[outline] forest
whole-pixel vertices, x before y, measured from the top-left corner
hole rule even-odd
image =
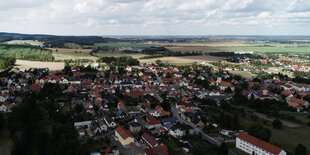
[[[53,61],[54,59],[54,58],[51,51],[44,49],[40,47],[27,45],[14,45],[4,44],[0,44],[0,56],[3,57],[12,57],[18,59],[24,60],[41,61]]]
[[[1,55],[0,60],[0,70],[3,70],[11,68],[13,66],[14,66],[16,59],[12,57],[2,57]]]

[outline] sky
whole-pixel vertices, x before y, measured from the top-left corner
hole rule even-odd
[[[0,0],[0,32],[9,32],[33,34],[76,35],[310,35],[310,0]]]

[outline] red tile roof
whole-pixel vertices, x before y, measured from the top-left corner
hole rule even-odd
[[[289,99],[289,101],[297,103],[302,105],[306,103],[307,101],[293,97]]]
[[[146,115],[148,121],[148,125],[152,125],[161,124],[160,121],[156,120],[152,115],[148,114],[147,113],[147,117]]]
[[[144,132],[142,135],[142,137],[151,147],[155,147],[158,143],[153,137],[148,134],[149,133]]]
[[[276,146],[261,140],[257,138],[247,134],[243,132],[240,132],[237,137],[254,145],[267,151],[277,155],[278,154],[282,151],[282,149]]]
[[[168,149],[166,145],[162,145],[152,148],[145,148],[144,150],[146,154],[147,155],[168,155]]]
[[[124,129],[124,128],[120,126],[116,128],[115,131],[118,132],[118,133],[124,140],[128,138],[129,137],[133,137],[127,132],[128,131]]]

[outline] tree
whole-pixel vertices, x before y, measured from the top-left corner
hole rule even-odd
[[[271,136],[271,132],[268,128],[264,128],[264,127],[258,124],[254,124],[248,129],[248,133],[253,136],[260,139],[268,142]]]
[[[228,153],[228,149],[225,142],[223,142],[220,146],[218,151],[218,155],[227,155]]]
[[[295,155],[307,155],[307,150],[305,146],[301,144],[298,144],[295,149]]]
[[[273,128],[276,129],[281,129],[283,125],[281,120],[277,119],[275,119],[272,123]]]

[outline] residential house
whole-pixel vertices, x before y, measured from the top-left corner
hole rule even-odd
[[[134,137],[129,134],[123,127],[120,126],[116,128],[115,131],[115,136],[116,140],[120,142],[123,146],[128,145],[134,145],[135,140]]]
[[[144,132],[141,137],[144,142],[145,140],[146,144],[147,144],[149,145],[147,146],[154,147],[158,146],[158,142],[151,136],[147,133],[145,132]]]
[[[240,132],[237,137],[236,140],[236,148],[237,148],[249,154],[262,155],[282,155],[286,155],[286,152],[282,149],[274,145],[247,134],[243,132]]]

